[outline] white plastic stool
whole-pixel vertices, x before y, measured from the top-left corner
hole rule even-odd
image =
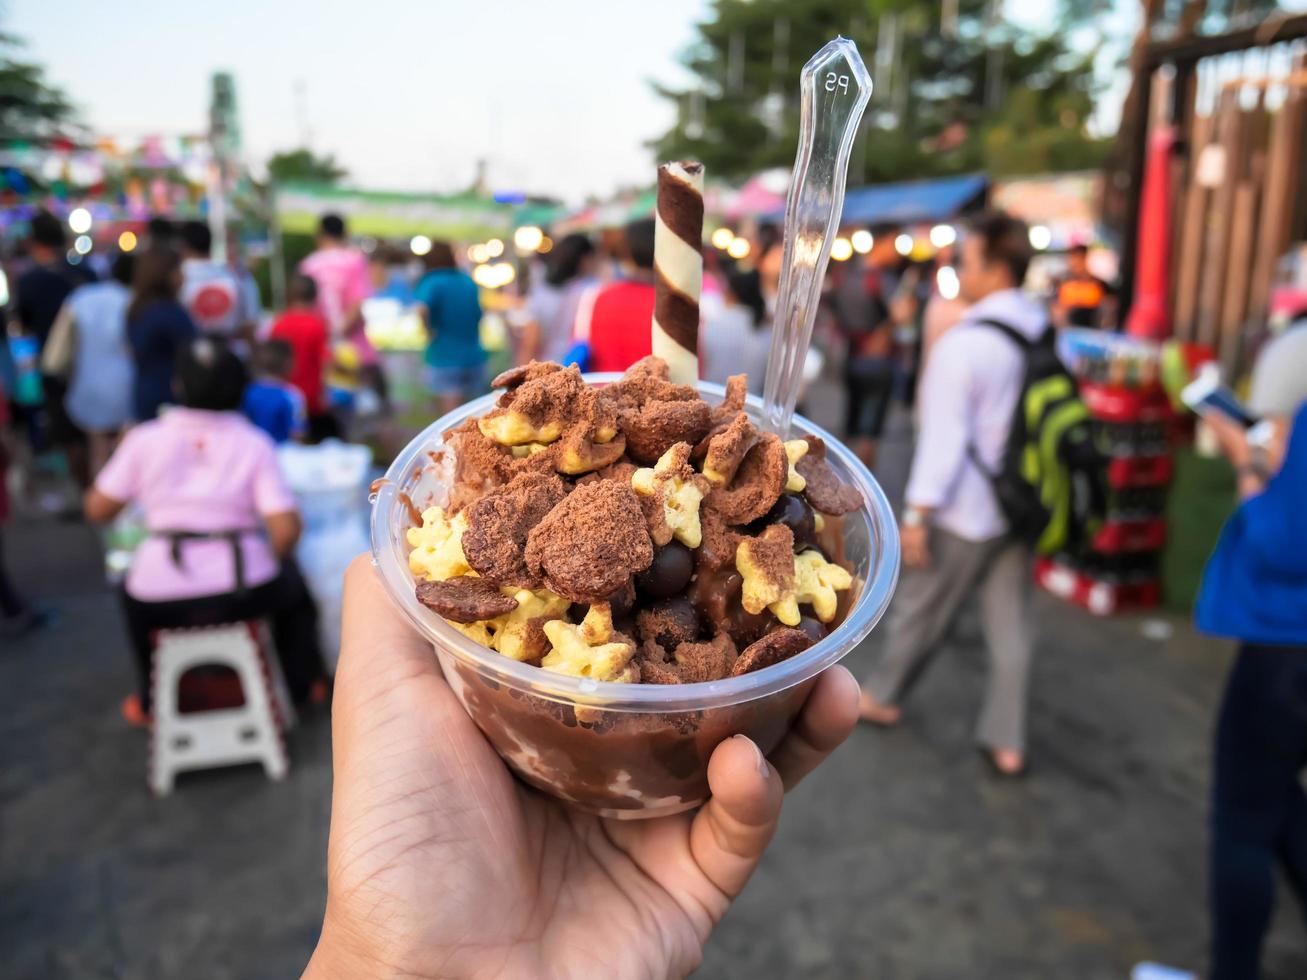
[[[293,720],[293,714],[276,658],[263,655],[267,634],[263,625],[241,623],[208,628],[160,631],[153,655],[153,722],[151,728],[148,780],[153,793],[160,796],[170,793],[176,772],[261,761],[269,778],[280,781],[289,769],[283,731]],[[181,677],[189,670],[205,664],[229,667],[238,675],[245,703],[239,707],[181,714],[178,702]]]

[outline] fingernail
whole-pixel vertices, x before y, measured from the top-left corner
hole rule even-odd
[[[761,775],[765,778],[769,778],[771,774],[771,767],[761,752],[758,746],[749,738],[742,734],[738,734],[732,737],[746,744],[752,749],[754,756],[756,765]]]

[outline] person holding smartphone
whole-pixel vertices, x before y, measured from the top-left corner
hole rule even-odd
[[[1211,980],[1258,978],[1262,945],[1273,915],[1276,865],[1281,864],[1300,900],[1307,900],[1307,796],[1299,779],[1307,764],[1307,363],[1301,361],[1290,372],[1261,363],[1255,372],[1251,403],[1262,421],[1254,425],[1214,410],[1202,413],[1237,472],[1241,503],[1226,525],[1205,571],[1196,609],[1196,624],[1201,631],[1239,640],[1239,650],[1222,699],[1216,730],[1210,848]]]

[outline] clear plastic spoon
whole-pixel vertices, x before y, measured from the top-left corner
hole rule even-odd
[[[850,153],[856,132],[872,90],[872,80],[852,40],[837,36],[810,59],[801,72],[801,129],[785,216],[783,261],[764,391],[763,424],[782,438],[786,437],[802,382],[802,374],[833,239],[841,216]]]

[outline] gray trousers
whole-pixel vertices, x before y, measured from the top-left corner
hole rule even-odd
[[[889,614],[889,645],[865,683],[878,702],[891,705],[902,697],[951,628],[965,599],[978,590],[982,629],[988,650],[989,668],[983,706],[976,730],[976,740],[986,747],[1024,750],[1027,691],[1032,649],[1029,597],[1031,582],[1031,557],[1028,547],[1004,537],[977,542],[965,540],[939,528],[930,529],[931,566],[926,569],[904,569]]]

